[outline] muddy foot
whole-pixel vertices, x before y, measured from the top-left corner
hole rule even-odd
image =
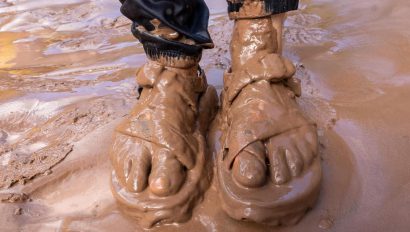
[[[279,185],[285,184],[301,175],[303,171],[309,168],[317,154],[318,143],[315,125],[307,120],[298,109],[293,92],[281,83],[270,83],[266,81],[260,81],[246,86],[236,98],[228,112],[227,120],[229,125],[227,141],[227,148],[229,152],[226,161],[226,167],[232,170],[232,176],[237,183],[249,188],[255,188],[264,185],[268,179],[274,184]]]
[[[269,162],[271,180],[276,184],[284,184],[288,182],[293,178],[299,177],[303,172],[303,170],[309,168],[313,160],[317,155],[317,142],[316,127],[310,125],[306,125],[292,130],[271,138],[266,143]]]
[[[116,139],[113,148],[117,153],[114,158],[113,165],[115,168],[119,182],[123,185],[128,192],[137,193],[143,192],[147,188],[154,194],[159,197],[163,197],[175,194],[180,188],[185,179],[186,172],[184,167],[170,152],[165,149],[159,149],[156,153],[151,153],[144,143],[130,136],[123,136],[119,135]]]
[[[317,141],[316,126],[312,123],[305,119],[297,107],[293,92],[280,83],[271,83],[263,80],[248,85],[244,88],[227,110],[227,125],[230,125],[225,130],[223,139],[225,146],[223,154],[218,157],[218,179],[223,208],[227,214],[238,220],[245,220],[274,225],[287,225],[297,223],[308,209],[313,206],[318,196],[321,177],[320,161],[317,157]]]
[[[151,61],[138,72],[137,81],[144,87],[139,101],[127,119],[118,126],[110,155],[114,169],[113,178],[113,192],[119,202],[128,214],[139,219],[143,227],[150,227],[157,223],[166,223],[181,222],[189,218],[192,208],[200,198],[205,190],[209,180],[205,177],[207,173],[207,162],[205,155],[206,148],[203,134],[206,130],[205,126],[212,120],[217,101],[216,92],[213,87],[207,86],[205,76],[199,71],[197,65],[181,68],[175,68],[163,65],[158,62]]]
[[[236,20],[231,44],[232,68],[224,75],[223,108],[222,115],[224,123],[222,142],[224,149],[218,157],[217,167],[221,201],[224,211],[232,217],[238,220],[244,220],[273,225],[297,223],[308,208],[312,207],[318,195],[321,177],[320,161],[317,157],[317,141],[316,126],[307,120],[299,110],[295,98],[300,95],[300,87],[294,78],[295,68],[293,64],[278,53],[281,30],[273,26],[271,17],[260,17],[262,18]]]
[[[233,162],[232,171],[232,175],[237,182],[245,187],[253,188],[262,186],[269,180],[278,185],[286,184],[294,178],[298,177],[307,169],[311,166],[313,160],[317,155],[318,142],[317,140],[316,127],[310,123],[301,115],[293,98],[294,96],[286,87],[278,85],[274,85],[270,87],[268,83],[265,84],[261,83],[254,86],[262,89],[261,91],[272,91],[268,88],[272,88],[275,92],[272,97],[276,97],[274,106],[263,108],[262,110],[271,110],[271,116],[265,120],[275,121],[279,124],[295,125],[295,127],[284,128],[283,131],[272,132],[273,136],[265,139],[253,142],[243,149],[236,157]],[[264,113],[248,112],[254,110],[256,112],[261,109],[254,109],[247,107],[245,112],[241,114],[255,114],[264,115]],[[283,114],[288,112],[292,113],[287,118]],[[248,94],[253,94],[257,95],[257,93],[251,93],[256,89],[252,89]],[[281,118],[279,122],[276,118],[278,114]],[[262,103],[257,105],[260,107]]]

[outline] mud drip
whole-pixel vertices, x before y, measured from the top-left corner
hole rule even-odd
[[[252,221],[272,225],[289,225],[297,223],[308,209],[313,206],[318,196],[321,177],[320,161],[317,157],[318,144],[315,124],[307,120],[298,109],[295,98],[300,95],[300,86],[297,80],[293,78],[295,68],[292,63],[278,53],[280,47],[278,42],[281,38],[281,31],[275,28],[276,20],[283,20],[274,16],[252,19],[244,19],[236,20],[231,44],[232,68],[226,72],[224,76],[223,107],[221,115],[223,123],[223,133],[221,137],[223,148],[217,159],[218,180],[222,205],[226,213],[233,218],[239,220]]]

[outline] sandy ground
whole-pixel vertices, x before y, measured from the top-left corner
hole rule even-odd
[[[136,101],[135,70],[146,61],[141,46],[129,33],[129,22],[119,14],[119,2],[104,0],[67,0],[63,1],[25,0],[0,0],[0,231],[140,231],[138,224],[119,213],[109,188],[110,165],[107,154],[113,129]],[[410,205],[410,45],[409,19],[410,2],[406,0],[375,0],[359,1],[304,0],[300,10],[290,14],[287,21],[285,54],[298,65],[297,77],[302,80],[304,95],[299,101],[306,115],[316,121],[319,127],[320,147],[324,176],[320,199],[314,209],[295,227],[274,228],[230,220],[219,207],[215,183],[206,193],[203,203],[197,207],[191,220],[186,224],[164,226],[153,231],[365,231],[408,231],[410,227],[409,217]],[[232,23],[227,20],[224,1],[208,0],[211,13],[210,31],[217,45],[216,49],[205,53],[202,63],[211,84],[221,89],[223,71],[229,64],[228,44]]]

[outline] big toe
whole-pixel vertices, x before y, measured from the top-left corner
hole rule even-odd
[[[233,178],[240,184],[246,187],[253,188],[262,186],[266,180],[266,167],[265,163],[263,163],[253,155],[246,151],[242,151],[236,158],[233,164],[232,170]]]
[[[185,172],[183,167],[181,163],[173,157],[163,156],[159,155],[161,156],[154,158],[153,163],[152,171],[149,179],[149,188],[152,193],[160,197],[163,197],[173,195],[177,193],[185,179]]]
[[[146,189],[147,183],[147,178],[149,170],[149,165],[148,161],[141,161],[141,159],[131,159],[124,165],[127,166],[125,170],[126,174],[125,173],[126,183],[126,189],[130,192],[139,193],[137,192],[141,192]]]
[[[142,145],[138,143],[124,143],[119,147],[117,146],[113,155],[116,162],[113,162],[114,169],[118,178],[120,183],[125,187],[127,191],[135,193],[142,192],[147,186],[149,170],[151,165],[151,157],[146,148]]]

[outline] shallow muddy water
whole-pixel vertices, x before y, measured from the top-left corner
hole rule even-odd
[[[0,231],[141,231],[137,223],[121,215],[110,192],[109,179],[111,169],[107,154],[113,129],[136,101],[136,85],[134,79],[136,69],[146,61],[141,45],[131,36],[129,21],[120,15],[118,1],[96,0],[35,1],[31,0],[0,0],[0,200]],[[195,210],[192,218],[188,223],[154,228],[154,231],[407,231],[410,223],[407,219],[410,206],[410,69],[410,19],[410,2],[406,0],[379,0],[355,1],[307,0],[302,2],[300,10],[289,14],[286,24],[286,38],[285,55],[297,64],[297,77],[303,82],[303,95],[299,102],[305,114],[318,123],[321,147],[320,151],[324,173],[321,195],[314,209],[296,226],[281,228],[270,227],[235,221],[227,217],[219,207],[215,182],[206,193],[203,202]],[[219,0],[207,0],[211,11],[210,30],[217,48],[205,52],[201,65],[206,70],[208,82],[221,89],[223,72],[229,65],[228,46],[232,24],[227,18],[225,1]]]

